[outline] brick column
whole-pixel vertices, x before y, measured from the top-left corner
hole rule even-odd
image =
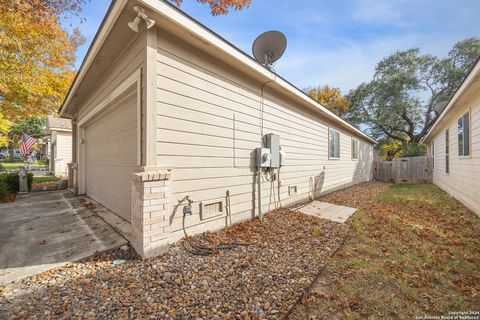
[[[77,181],[76,177],[77,173],[77,164],[75,163],[69,163],[67,164],[68,168],[68,189],[73,190],[75,194],[77,194],[76,181]]]
[[[165,252],[168,246],[169,235],[170,229],[169,225],[170,205],[170,181],[171,173],[167,170],[153,170],[131,174],[132,188],[132,209],[133,215],[132,224],[133,246],[139,255],[143,258],[147,258],[159,255]]]

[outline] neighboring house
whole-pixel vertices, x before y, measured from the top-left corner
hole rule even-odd
[[[45,138],[46,144],[46,157],[48,161],[48,170],[55,174],[55,176],[63,177],[67,177],[68,173],[68,165],[72,160],[72,130],[71,121],[67,119],[57,118],[53,116],[48,116],[46,122],[46,134]]]
[[[61,117],[72,118],[75,146],[72,159],[76,166],[76,189],[79,194],[85,194],[107,207],[132,224],[133,246],[144,257],[158,254],[170,243],[183,237],[182,225],[183,209],[191,199],[193,214],[186,217],[185,223],[188,234],[218,229],[259,215],[259,199],[263,212],[274,209],[279,199],[283,207],[327,192],[372,179],[371,173],[374,140],[324,108],[291,84],[260,64],[216,34],[166,2],[156,0],[126,1],[113,2],[61,108]],[[277,133],[287,160],[273,183],[264,181],[259,197],[255,161],[255,149],[262,146],[263,134]],[[138,33],[132,31],[127,24],[137,16],[132,7],[137,4],[143,5],[149,18],[158,23],[147,31],[143,22]],[[262,109],[262,87],[264,92],[264,104]]]
[[[428,154],[434,158],[433,183],[437,185],[462,202],[473,211],[480,215],[480,59],[479,59],[441,113],[438,119],[425,138],[428,148]]]

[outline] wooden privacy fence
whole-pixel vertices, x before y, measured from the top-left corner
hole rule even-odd
[[[433,161],[432,157],[422,156],[421,157],[399,158],[395,159],[392,161],[374,161],[374,179],[381,181],[399,183],[432,183],[432,177]]]

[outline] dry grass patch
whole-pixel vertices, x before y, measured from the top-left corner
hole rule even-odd
[[[332,260],[312,291],[292,313],[291,319],[412,319],[417,316],[432,315],[443,315],[457,311],[479,311],[480,271],[480,219],[456,200],[438,188],[432,185],[391,185],[388,190],[376,197],[374,201],[366,202],[350,222],[352,229],[349,239],[345,245]]]
[[[362,183],[337,191],[333,192],[319,198],[318,200],[331,203],[350,207],[355,208],[359,208],[366,204],[379,194],[386,191],[388,188],[389,184],[387,183],[375,181],[371,181],[369,182]]]

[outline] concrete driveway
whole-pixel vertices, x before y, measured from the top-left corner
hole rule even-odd
[[[6,283],[39,273],[67,262],[73,261],[90,256],[96,252],[117,247],[127,243],[116,231],[90,210],[86,208],[68,191],[53,191],[32,193],[25,195],[19,195],[13,203],[0,204],[0,282]]]

